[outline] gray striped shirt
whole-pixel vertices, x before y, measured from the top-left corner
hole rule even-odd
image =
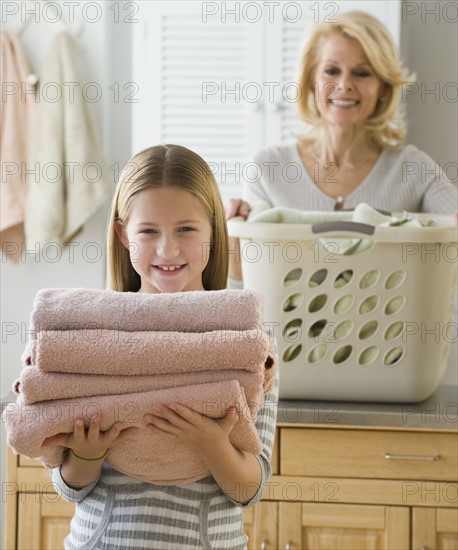
[[[136,549],[181,550],[193,549],[246,550],[247,538],[243,530],[242,509],[259,501],[271,476],[270,462],[274,438],[278,396],[278,370],[274,387],[266,396],[264,406],[257,414],[256,425],[264,450],[257,456],[262,470],[262,482],[256,494],[246,505],[241,505],[237,500],[246,500],[243,486],[236,490],[237,494],[225,493],[211,475],[191,484],[180,486],[156,486],[129,477],[104,464],[100,477],[93,483],[79,490],[70,488],[63,480],[59,467],[51,470],[51,477],[56,490],[65,500],[76,503],[76,511],[71,523],[70,533],[64,541],[65,549],[129,550]]]
[[[375,208],[396,212],[404,211],[417,212],[451,213],[457,210],[456,162],[450,162],[443,167],[413,145],[409,145],[393,150],[383,149],[370,172],[357,188],[344,198],[344,209],[351,209],[364,202]],[[300,157],[296,142],[268,148],[259,152],[244,169],[243,197],[251,205],[262,199],[274,207],[285,207],[306,210],[333,211],[336,201],[319,189],[307,172]],[[338,171],[333,175],[327,172],[329,178],[338,179]]]

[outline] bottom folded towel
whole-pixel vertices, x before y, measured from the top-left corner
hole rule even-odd
[[[69,433],[73,431],[76,418],[84,418],[87,428],[90,418],[97,412],[101,418],[101,430],[106,430],[117,421],[123,421],[130,427],[139,427],[137,431],[114,447],[109,449],[105,460],[114,468],[127,475],[156,485],[180,485],[193,482],[208,476],[210,472],[195,450],[174,439],[153,433],[144,421],[143,416],[151,412],[154,404],[170,404],[176,401],[212,418],[222,418],[229,407],[236,406],[238,414],[238,420],[230,435],[230,440],[237,449],[256,454],[262,451],[262,445],[255,427],[256,414],[263,403],[247,403],[244,391],[236,379],[217,383],[198,384],[132,394],[98,396],[42,402],[31,405],[25,403],[19,395],[16,403],[9,403],[3,412],[3,420],[6,424],[8,445],[12,447],[15,453],[39,459],[48,469],[62,464],[65,449],[61,446],[42,447],[44,439],[60,433]]]

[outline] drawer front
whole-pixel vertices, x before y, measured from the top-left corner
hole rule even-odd
[[[349,477],[456,481],[458,477],[458,463],[457,459],[458,439],[457,434],[443,434],[419,432],[356,430],[312,429],[282,428],[280,438],[280,475],[332,477]]]

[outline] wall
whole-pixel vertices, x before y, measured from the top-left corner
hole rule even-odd
[[[8,393],[21,368],[20,359],[27,337],[25,330],[28,324],[34,296],[39,289],[46,287],[88,287],[103,288],[105,284],[105,228],[110,199],[88,222],[81,233],[74,240],[73,256],[68,249],[37,249],[38,254],[30,253],[24,254],[23,261],[17,264],[1,261],[0,290],[2,338],[1,353],[1,395]],[[101,19],[95,10],[83,12],[86,2],[78,2],[75,9],[75,18],[83,20],[83,29],[78,41],[81,46],[78,61],[78,67],[82,85],[94,81],[102,92],[101,100],[91,104],[99,123],[103,147],[110,166],[117,162],[122,167],[131,155],[130,136],[130,104],[125,102],[128,93],[122,88],[130,82],[130,38],[132,25],[124,23],[122,13],[119,22],[115,22],[115,12],[108,10],[108,3],[99,2]],[[20,38],[24,48],[38,75],[54,36],[58,30],[58,24],[43,22],[48,17],[40,11],[40,23],[36,22],[37,17],[33,15]],[[6,23],[4,28],[17,29],[23,13],[19,12],[16,17],[5,18],[5,14],[2,10],[2,23]],[[2,423],[1,434],[2,494],[4,476],[5,436]],[[115,100],[110,87],[119,83],[119,100]],[[0,526],[3,530],[3,506]]]
[[[456,179],[456,168],[458,145],[458,113],[457,92],[458,70],[458,44],[457,3],[448,1],[440,2],[431,1],[421,2],[404,1],[403,8],[402,39],[401,46],[402,56],[406,66],[417,75],[416,86],[406,89],[407,110],[409,125],[408,141],[425,151],[443,167],[447,167],[448,163],[455,163],[455,170],[448,169],[449,179]]]
[[[458,42],[457,3],[448,1],[440,2],[431,1],[421,2],[404,1],[402,11],[401,52],[405,65],[417,75],[416,85],[407,89],[405,96],[409,126],[408,141],[429,154],[444,170],[448,178],[456,183],[457,179],[458,143],[458,112],[457,93],[458,71]],[[456,340],[451,346],[447,371],[441,383],[453,385],[458,385],[458,366],[457,345]],[[456,313],[454,321],[456,327]],[[456,328],[453,332],[456,337]]]

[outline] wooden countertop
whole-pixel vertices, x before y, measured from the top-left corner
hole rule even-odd
[[[399,429],[408,429],[441,430],[454,432],[458,431],[458,386],[441,386],[426,400],[419,403],[392,403],[317,401],[280,400],[278,405],[277,418],[277,423],[288,427],[303,425],[321,427],[348,427]]]

